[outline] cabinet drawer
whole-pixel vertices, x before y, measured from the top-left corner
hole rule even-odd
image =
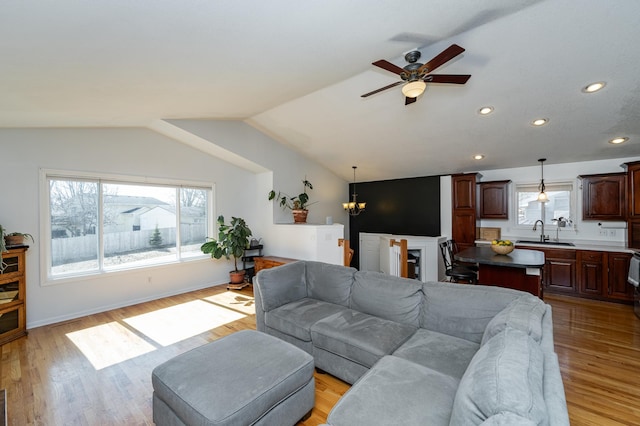
[[[565,259],[576,259],[576,250],[570,249],[546,249],[544,250],[546,258]]]
[[[579,251],[579,257],[581,261],[596,262],[602,262],[603,260],[603,254],[602,252],[590,251]]]

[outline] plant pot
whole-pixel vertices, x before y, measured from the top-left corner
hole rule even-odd
[[[294,223],[306,223],[308,212],[308,210],[298,209],[293,209],[292,211],[293,215]]]
[[[245,272],[244,270],[240,270],[238,271],[230,271],[230,283],[233,284],[240,284],[244,283],[245,276]]]
[[[20,245],[24,243],[24,236],[22,235],[17,235],[13,236],[5,236],[5,242],[7,246]]]

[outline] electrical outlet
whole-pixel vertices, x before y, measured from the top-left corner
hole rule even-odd
[[[607,230],[605,229],[599,229],[599,235],[602,236],[606,237],[607,235]]]

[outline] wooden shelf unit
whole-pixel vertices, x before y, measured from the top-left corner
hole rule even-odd
[[[7,251],[2,253],[2,261],[6,266],[0,274],[0,345],[27,335],[26,326],[26,286],[25,263],[25,253],[29,246],[9,246]]]

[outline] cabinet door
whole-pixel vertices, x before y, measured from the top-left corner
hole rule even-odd
[[[473,209],[475,212],[476,184],[476,178],[475,174],[467,174],[463,175],[456,175],[452,176],[452,197],[453,209]]]
[[[496,181],[494,182],[483,182],[478,184],[479,198],[479,217],[486,219],[508,219],[508,185],[510,181]]]
[[[631,254],[627,253],[609,253],[608,258],[608,298],[633,301],[633,287],[629,284],[627,282]]]
[[[640,162],[636,162],[632,163],[627,163],[627,180],[628,202],[628,213],[630,218],[640,218]]]
[[[454,210],[452,214],[452,239],[457,243],[459,250],[461,250],[475,245],[476,231],[476,221],[475,212],[463,211],[456,211]]]
[[[601,220],[624,221],[626,218],[626,173],[614,173],[610,174],[606,174],[582,176],[583,210],[583,220]]]
[[[575,293],[576,289],[575,270],[576,272],[576,261],[569,259],[547,259],[545,266],[545,289],[554,291]]]
[[[583,295],[600,297],[605,295],[606,271],[603,259],[604,256],[602,252],[586,251],[579,251],[577,255],[577,279],[579,292]]]

